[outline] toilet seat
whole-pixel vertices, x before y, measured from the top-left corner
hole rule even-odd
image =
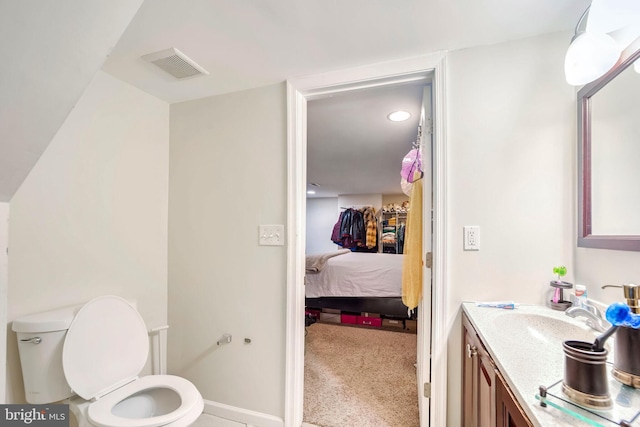
[[[184,417],[190,412],[194,411],[194,419],[199,416],[203,408],[203,402],[199,392],[193,384],[184,378],[170,375],[150,375],[138,379],[106,395],[89,406],[87,413],[90,422],[101,427],[154,427],[167,425]],[[181,399],[180,406],[168,414],[146,418],[128,418],[114,415],[112,411],[114,406],[137,393],[155,388],[165,388],[173,390]]]
[[[68,328],[63,347],[62,360],[64,375],[71,389],[85,400],[98,399],[102,396],[134,380],[146,364],[149,350],[148,334],[144,321],[138,312],[125,299],[115,296],[102,296],[94,299],[85,304],[78,312]]]
[[[194,385],[184,378],[168,375],[153,375],[137,378],[146,363],[149,349],[147,329],[142,317],[126,300],[115,296],[97,297],[83,306],[78,312],[69,326],[64,342],[62,356],[63,372],[72,391],[86,401],[92,401],[86,411],[88,421],[100,427],[150,427],[163,426],[170,427],[187,425],[194,421],[202,412],[204,404],[201,395]],[[165,389],[174,391],[180,400],[178,407],[163,415],[137,418],[132,418],[116,415],[112,412],[115,406],[137,394],[147,398],[155,403],[155,399],[151,394],[145,395],[144,390]]]

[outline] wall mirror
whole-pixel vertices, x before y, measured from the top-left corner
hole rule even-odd
[[[602,78],[583,87],[578,93],[577,99],[578,109],[578,203],[579,218],[578,247],[640,251],[640,48],[628,49],[619,64]]]

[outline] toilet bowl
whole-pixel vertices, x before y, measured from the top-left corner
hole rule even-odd
[[[94,299],[74,312],[65,333],[60,334],[61,321],[55,321],[57,331],[45,330],[43,318],[49,326],[61,310],[27,317],[14,321],[13,329],[18,333],[20,356],[25,378],[25,388],[27,399],[30,403],[50,403],[66,397],[71,410],[78,420],[79,427],[183,427],[192,424],[203,411],[203,399],[195,386],[185,378],[169,375],[152,375],[137,377],[147,362],[149,345],[146,326],[140,314],[124,299],[114,296],[105,296]],[[33,363],[48,366],[47,358],[54,361],[61,359],[65,385],[58,384],[60,380],[41,381],[37,376],[39,365],[32,371]],[[61,358],[55,353],[61,348]],[[48,345],[40,347],[41,342]]]
[[[88,401],[78,397],[71,398],[67,402],[79,421],[79,427],[118,427],[125,426],[148,427],[181,427],[190,425],[199,417],[203,409],[203,401],[195,387],[188,381],[180,377],[168,375],[149,375],[128,384],[94,402]]]
[[[149,375],[126,385],[94,402],[88,401],[78,397],[74,397],[66,401],[78,421],[78,427],[181,427],[191,425],[200,415],[205,407],[200,394],[190,382],[182,378],[171,375]]]

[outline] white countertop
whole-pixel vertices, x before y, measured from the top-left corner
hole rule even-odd
[[[563,340],[571,339],[586,340],[590,337],[594,338],[599,334],[584,324],[584,319],[574,319],[561,312],[543,306],[521,305],[514,310],[478,307],[473,303],[463,303],[462,307],[486,347],[497,367],[520,404],[534,425],[541,427],[572,426],[587,426],[588,424],[551,407],[543,408],[535,397],[541,385],[550,386],[563,378],[564,365]],[[544,323],[559,327],[552,333],[540,334],[536,327],[536,320],[541,317],[555,319]],[[573,330],[563,331],[563,322],[568,322]],[[609,340],[606,347],[611,348],[614,340]],[[518,337],[513,330],[523,331]],[[633,425],[640,426],[640,422],[636,421]],[[536,336],[528,341],[527,336]],[[603,421],[603,425],[616,425],[611,423],[607,424]],[[521,321],[526,319],[526,325]]]

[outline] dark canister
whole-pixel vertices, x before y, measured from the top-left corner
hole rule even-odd
[[[636,388],[640,388],[640,330],[626,327],[620,327],[616,333],[615,342],[614,363],[613,376],[622,383]]]
[[[615,342],[613,377],[625,385],[640,389],[640,330],[631,328],[625,326],[621,326],[616,333]],[[637,315],[640,314],[640,285],[631,283],[623,285],[608,285],[602,286],[603,289],[611,287],[622,288],[624,293],[624,297],[630,312]]]
[[[593,343],[578,341],[564,341],[563,346],[565,357],[564,377],[562,391],[572,401],[580,405],[596,409],[605,409],[611,407],[612,403],[608,388],[606,360],[608,353],[607,349],[594,350]]]

